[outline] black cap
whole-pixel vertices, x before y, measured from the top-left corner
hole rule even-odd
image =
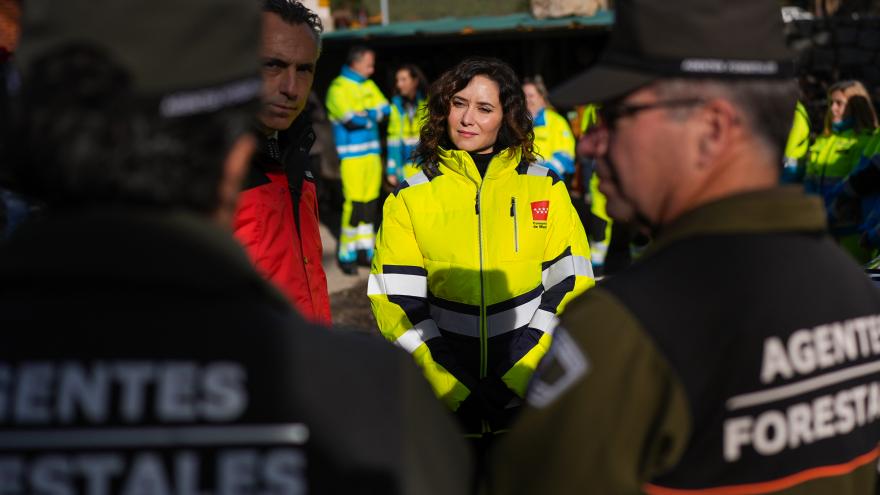
[[[771,0],[616,0],[615,22],[608,44],[597,62],[592,68],[562,84],[551,93],[551,100],[559,106],[570,107],[580,104],[606,101],[623,96],[657,79],[688,77],[723,79],[786,79],[794,76],[793,56],[785,42],[779,3]]]
[[[54,51],[75,44],[88,44],[102,50],[129,73],[135,94],[155,103],[157,112],[164,117],[175,117],[215,111],[224,107],[244,103],[258,98],[260,93],[259,52],[261,21],[260,4],[251,0],[26,0],[22,19],[22,38],[15,57],[15,62],[25,79],[33,62]]]

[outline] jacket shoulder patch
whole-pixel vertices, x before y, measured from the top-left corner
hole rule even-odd
[[[551,348],[538,367],[526,398],[528,403],[534,408],[545,408],[570,389],[583,377],[588,373],[590,365],[587,357],[563,327],[559,326],[554,330]]]

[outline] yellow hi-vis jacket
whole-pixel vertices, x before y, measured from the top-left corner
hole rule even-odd
[[[521,163],[519,151],[503,150],[491,160],[483,180],[468,152],[440,150],[439,174],[430,178],[421,172],[403,182],[386,201],[368,286],[372,308],[382,335],[412,354],[440,399],[455,412],[479,382],[494,381],[515,401],[523,395],[537,364],[549,348],[556,318],[568,301],[594,284],[587,238],[564,183],[546,167]]]

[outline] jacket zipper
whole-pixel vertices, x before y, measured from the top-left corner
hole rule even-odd
[[[513,220],[513,229],[514,247],[515,253],[518,253],[518,219],[516,207],[516,198],[511,196],[511,200],[510,215]]]
[[[487,369],[488,365],[487,360],[487,332],[485,314],[485,300],[484,287],[483,264],[482,233],[482,218],[480,214],[480,204],[481,192],[483,183],[482,181],[478,188],[475,201],[475,209],[478,219],[478,239],[479,253],[480,275],[480,379],[487,377]],[[487,420],[483,419],[481,422],[481,429],[484,434],[491,431]]]
[[[475,209],[478,219],[478,240],[479,254],[480,276],[480,379],[487,377],[487,332],[485,318],[484,269],[483,271],[482,226],[482,217],[480,214],[480,203],[482,186],[482,182],[478,188],[475,203]]]

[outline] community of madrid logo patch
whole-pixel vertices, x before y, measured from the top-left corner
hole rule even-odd
[[[547,220],[549,212],[549,200],[539,201],[531,202],[531,208],[533,223],[533,228],[547,228]]]

